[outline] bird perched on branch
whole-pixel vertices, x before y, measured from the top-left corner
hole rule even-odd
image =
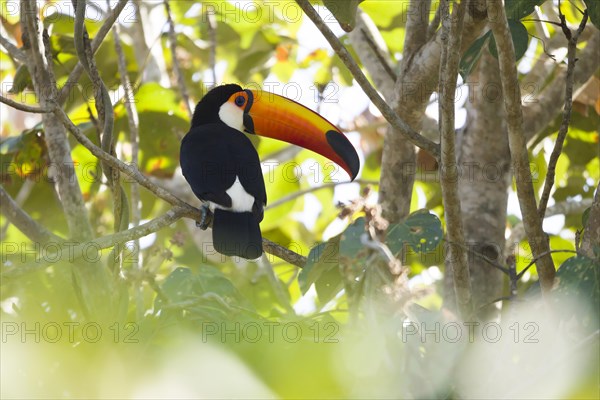
[[[239,256],[248,259],[258,259],[262,254],[262,237],[259,225],[263,218],[267,197],[259,157],[252,143],[246,134],[263,136],[277,139],[306,148],[326,157],[339,165],[354,179],[359,171],[359,158],[354,148],[341,131],[318,114],[294,101],[265,91],[244,89],[235,83],[216,87],[207,93],[196,106],[190,129],[181,143],[180,162],[183,174],[195,195],[204,203],[202,208],[203,218],[199,225],[203,229],[207,228],[206,217],[209,210],[213,212],[213,242],[215,250],[224,255]]]

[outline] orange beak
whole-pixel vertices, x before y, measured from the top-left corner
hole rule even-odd
[[[357,175],[360,165],[359,158],[355,149],[343,133],[335,126],[315,112],[292,100],[269,92],[248,89],[231,97],[235,99],[240,94],[247,99],[244,109],[244,125],[246,132],[280,140],[303,147],[321,155],[336,163],[348,173],[353,181]]]

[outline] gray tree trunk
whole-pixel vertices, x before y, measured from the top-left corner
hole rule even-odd
[[[504,264],[504,252],[506,213],[509,186],[511,182],[510,157],[506,124],[506,115],[504,111],[499,72],[497,61],[487,52],[482,57],[478,67],[469,80],[469,98],[466,106],[468,115],[466,126],[459,134],[459,146],[458,164],[461,170],[459,185],[466,244],[469,248],[469,266],[472,284],[473,303],[475,310],[490,303],[501,296],[503,274],[475,255],[482,254],[499,263]],[[452,272],[446,270],[446,299],[450,304],[454,304],[454,292],[452,288]]]

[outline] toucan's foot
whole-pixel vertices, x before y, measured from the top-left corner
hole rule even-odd
[[[200,221],[196,221],[196,226],[202,230],[206,230],[208,227],[208,219],[209,209],[208,205],[205,204],[204,203],[200,209],[201,213],[201,219]]]

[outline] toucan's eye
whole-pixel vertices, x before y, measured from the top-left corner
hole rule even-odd
[[[244,105],[246,100],[243,96],[239,96],[235,98],[235,104],[240,107]]]

